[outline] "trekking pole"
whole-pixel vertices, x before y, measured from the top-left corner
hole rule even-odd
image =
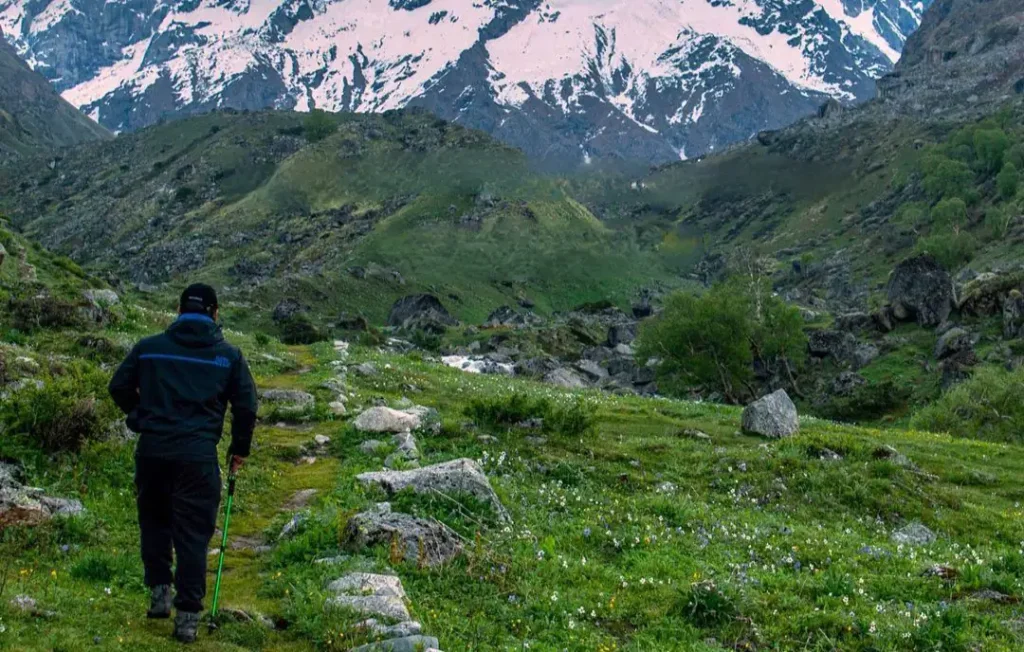
[[[227,547],[229,526],[236,483],[236,476],[233,472],[228,479],[228,490],[220,551],[210,619],[210,630],[216,629],[216,621],[225,555]]]

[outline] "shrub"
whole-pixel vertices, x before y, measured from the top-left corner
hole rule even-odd
[[[940,432],[947,432],[954,436],[1006,442],[1024,442],[1024,402],[1020,398],[1024,392],[1024,367],[1011,372],[997,367],[982,367],[977,370],[972,377],[947,391],[939,400],[917,412],[912,419],[911,425],[918,429]]]
[[[84,321],[80,312],[75,304],[49,295],[41,295],[28,297],[15,297],[8,302],[15,329],[30,331],[41,328],[78,328],[84,326]]]
[[[298,314],[284,320],[281,324],[281,341],[286,344],[297,345],[313,344],[317,342],[327,340],[326,336],[318,329],[306,315],[302,314]]]
[[[68,452],[77,453],[87,441],[99,439],[105,434],[105,427],[115,416],[108,404],[101,403],[95,397],[105,384],[106,376],[97,370],[88,374],[79,374],[71,370],[68,375],[53,379],[39,387],[28,385],[13,393],[0,407],[0,422],[6,423],[12,433],[22,435],[49,453]]]
[[[967,206],[963,200],[958,197],[940,200],[933,208],[931,212],[933,223],[943,229],[958,232],[966,225],[968,219]]]
[[[870,383],[859,386],[848,396],[833,396],[816,410],[821,416],[840,421],[859,421],[876,419],[904,408],[909,400],[911,392],[904,386],[889,380],[876,383]]]
[[[508,396],[472,400],[465,410],[465,414],[479,424],[501,427],[508,427],[535,418],[545,418],[552,408],[548,399],[534,399],[525,394],[517,392]]]
[[[735,618],[738,612],[734,599],[725,591],[710,580],[695,583],[684,593],[681,607],[682,615],[696,627],[707,628],[723,624]]]
[[[931,254],[945,267],[949,270],[954,270],[972,260],[978,248],[977,240],[970,233],[962,232],[958,233],[941,233],[925,237],[919,238],[917,245],[917,252]]]
[[[1006,200],[1010,200],[1016,197],[1020,180],[1020,175],[1018,167],[1013,162],[1007,162],[997,176],[996,182],[999,193],[1002,199]]]
[[[1006,153],[1009,148],[1009,139],[1004,130],[997,128],[980,129],[974,133],[974,149],[978,164],[982,171],[990,174],[999,171],[1003,166]]]
[[[265,348],[269,345],[272,340],[270,336],[265,333],[261,332],[256,332],[254,336],[254,340],[256,345],[261,348]]]
[[[319,142],[332,134],[337,128],[337,124],[334,118],[329,114],[322,110],[314,109],[309,114],[304,121],[303,129],[306,140],[311,143]]]
[[[581,398],[563,408],[550,408],[545,417],[545,428],[563,435],[571,437],[578,437],[590,431],[595,421],[595,414]]]

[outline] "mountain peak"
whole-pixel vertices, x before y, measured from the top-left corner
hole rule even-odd
[[[806,115],[830,97],[851,104],[874,96],[874,79],[890,71],[930,0],[499,0],[249,0],[176,2],[136,0],[131,6],[97,0],[0,0],[0,23],[20,52],[72,102],[113,130],[133,130],[172,116],[192,114],[220,107],[377,112],[412,105],[425,106],[444,118],[485,130],[539,158],[565,166],[608,156],[658,162],[704,154]]]

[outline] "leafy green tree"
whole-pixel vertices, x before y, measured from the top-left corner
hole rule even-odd
[[[337,124],[334,118],[326,112],[318,109],[313,109],[305,119],[303,127],[305,136],[308,142],[313,143],[321,141],[335,132],[337,128]]]
[[[1011,148],[1007,153],[1006,157],[1006,161],[1015,165],[1019,171],[1024,169],[1024,143],[1018,143]]]
[[[980,129],[974,133],[974,149],[981,171],[991,174],[995,173],[1001,169],[1004,163],[1005,156],[1010,144],[1009,138],[1003,130],[998,128]]]
[[[935,199],[939,199],[951,197],[964,197],[974,184],[974,174],[965,162],[951,159],[941,154],[933,154],[926,157],[922,163],[922,169],[924,173],[923,185],[927,193]]]
[[[1001,197],[1005,200],[1010,200],[1016,197],[1020,181],[1020,174],[1016,165],[1011,162],[1006,162],[997,177],[996,181],[998,191]]]
[[[688,388],[699,386],[721,391],[729,401],[737,402],[756,393],[752,386],[754,361],[759,360],[771,368],[779,365],[792,375],[793,367],[802,364],[806,351],[806,340],[799,311],[772,294],[770,284],[765,277],[737,275],[701,296],[679,293],[670,296],[661,315],[645,324],[641,331],[638,353],[641,360],[659,359],[659,382],[669,391],[681,393]]]
[[[978,247],[977,241],[973,235],[965,230],[958,233],[942,232],[920,238],[917,243],[917,253],[925,253],[933,255],[945,268],[952,271],[969,262],[973,259]]]
[[[965,202],[959,198],[943,199],[933,207],[931,212],[933,223],[943,230],[947,230],[957,234],[966,226],[968,219],[967,207]]]

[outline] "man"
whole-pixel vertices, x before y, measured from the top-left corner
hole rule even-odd
[[[146,585],[151,588],[150,618],[170,618],[172,549],[177,562],[174,578],[176,611],[174,635],[181,642],[195,641],[206,590],[206,565],[209,543],[215,530],[221,491],[217,446],[221,437],[227,404],[232,406],[232,430],[228,458],[231,473],[237,472],[249,454],[257,408],[256,389],[247,364],[239,350],[225,341],[218,323],[218,304],[214,288],[194,283],[181,294],[178,317],[164,333],[143,339],[135,346],[113,376],[109,387],[110,395],[127,416],[127,426],[139,435],[136,453],[137,502]]]

